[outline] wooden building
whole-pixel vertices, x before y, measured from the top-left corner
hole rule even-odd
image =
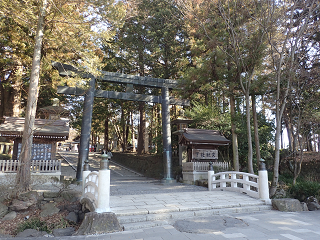
[[[180,133],[179,144],[187,147],[187,162],[211,161],[218,161],[218,146],[225,146],[229,145],[230,141],[223,136],[219,131],[215,130],[198,129],[188,128],[184,128]]]
[[[32,155],[32,160],[54,160],[56,155],[56,150],[57,142],[64,141],[68,139],[69,135],[69,119],[52,119],[35,119],[33,138]],[[21,151],[22,143],[22,137],[24,128],[25,118],[9,117],[5,117],[4,122],[0,126],[0,136],[5,138],[14,142],[13,149],[12,159],[18,159]]]

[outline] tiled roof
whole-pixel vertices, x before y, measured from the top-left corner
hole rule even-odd
[[[58,138],[67,139],[69,135],[69,120],[67,119],[51,120],[53,119],[35,119],[34,132],[34,137],[45,138]],[[10,117],[5,117],[5,121],[0,126],[0,135],[4,137],[22,137],[23,133],[25,120],[24,118]]]
[[[196,129],[188,128],[184,128],[186,129],[183,129],[182,135],[179,141],[179,143],[184,144],[203,144],[222,145],[228,145],[230,142],[230,140],[226,139],[220,132],[216,130]]]

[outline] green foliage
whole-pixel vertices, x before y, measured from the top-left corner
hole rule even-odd
[[[294,185],[289,188],[289,193],[292,197],[297,199],[301,201],[305,201],[307,197],[313,196],[317,198],[319,198],[320,196],[320,183],[316,182],[306,181],[300,181],[302,182],[298,182]]]
[[[27,220],[19,225],[16,231],[18,232],[16,233],[22,232],[27,229],[34,229],[38,231],[44,231],[49,233],[51,232],[48,227],[46,222],[44,221],[42,221],[38,218],[31,218]]]
[[[221,113],[215,105],[211,106],[212,105],[207,105],[194,101],[192,101],[192,103],[193,107],[189,110],[186,111],[186,116],[187,116],[194,120],[194,124],[199,128],[207,129],[211,129],[218,130],[223,133],[226,133],[230,131],[230,115]]]

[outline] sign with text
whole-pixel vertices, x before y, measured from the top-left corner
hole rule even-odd
[[[218,159],[218,150],[202,149],[192,149],[192,159]]]

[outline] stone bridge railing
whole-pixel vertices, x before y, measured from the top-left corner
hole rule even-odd
[[[208,171],[208,187],[209,191],[220,190],[226,190],[239,192],[244,193],[252,197],[263,199],[266,203],[270,204],[268,181],[268,176],[267,171],[263,162],[260,162],[259,171],[259,175],[249,174],[251,173],[228,171],[230,172],[220,172],[215,174],[213,170]]]
[[[88,163],[85,164],[83,174],[83,190],[81,200],[80,199],[81,204],[85,205],[87,209],[88,209],[92,212],[102,213],[103,212],[110,212],[109,202],[110,200],[110,171],[108,168],[108,162],[107,158],[109,159],[112,155],[102,154],[103,159],[100,164],[100,170],[91,172],[89,169]]]
[[[259,176],[256,175],[243,172],[235,172],[229,171],[231,172],[221,172],[214,174],[213,173],[210,177],[209,191],[216,190],[224,190],[235,191],[248,194],[250,196],[257,198],[259,198]]]

